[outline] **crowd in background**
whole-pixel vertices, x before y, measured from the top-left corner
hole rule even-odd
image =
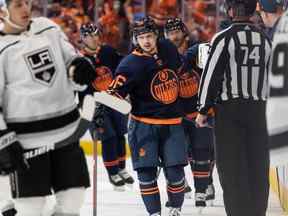
[[[215,0],[188,0],[184,1],[180,0],[120,0],[101,0],[97,1],[91,0],[48,0],[48,7],[44,7],[45,0],[33,0],[33,6],[34,16],[39,16],[45,14],[54,21],[59,24],[70,40],[75,47],[80,48],[81,46],[79,32],[80,25],[96,20],[99,25],[101,25],[105,42],[116,48],[122,53],[127,53],[129,48],[130,38],[129,30],[130,24],[136,20],[141,18],[146,15],[150,15],[155,21],[159,27],[161,33],[164,24],[169,17],[183,17],[191,35],[196,40],[207,41],[212,37],[216,30],[215,20],[216,12]]]
[[[192,38],[196,41],[206,42],[210,40],[215,33],[222,28],[221,22],[225,13],[224,8],[224,0],[218,0],[216,5],[216,0],[96,0],[33,0],[33,16],[46,16],[59,24],[68,37],[71,43],[77,48],[81,48],[81,44],[79,30],[81,25],[86,23],[95,22],[100,25],[103,32],[103,41],[115,48],[122,54],[127,54],[130,46],[130,26],[134,21],[138,20],[147,15],[152,17],[159,27],[160,34],[163,33],[163,27],[168,18],[175,17],[180,17],[185,23]],[[256,13],[255,19],[261,27],[262,21]]]
[[[179,17],[184,21],[191,35],[195,41],[201,41],[206,42],[210,40],[215,33],[221,28],[220,24],[224,17],[225,12],[224,5],[224,0],[215,0],[96,0],[33,0],[33,16],[46,16],[59,24],[70,40],[72,44],[78,48],[81,46],[80,42],[79,29],[81,25],[91,22],[95,22],[101,25],[104,37],[104,42],[119,50],[121,52],[126,54],[128,50],[130,38],[130,25],[136,20],[138,20],[147,15],[151,16],[157,24],[161,34],[164,24],[168,18]],[[285,9],[288,5],[288,0],[284,0],[285,4]],[[261,24],[258,16],[253,17]]]

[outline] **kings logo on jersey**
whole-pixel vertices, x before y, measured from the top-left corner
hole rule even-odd
[[[29,69],[32,74],[33,80],[37,81],[37,82],[47,86],[53,85],[52,84],[56,76],[56,68],[54,62],[54,57],[52,52],[49,47],[44,47],[46,48],[39,49],[35,51],[28,53],[24,56],[26,63]]]

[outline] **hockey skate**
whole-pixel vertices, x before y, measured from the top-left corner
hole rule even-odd
[[[206,190],[206,201],[208,206],[212,206],[214,205],[215,195],[215,188],[213,184],[212,184],[208,185],[208,186]]]
[[[202,214],[203,210],[206,206],[206,193],[195,193],[195,205],[198,211],[198,214]]]
[[[120,177],[121,176],[117,174],[115,175],[109,175],[109,180],[110,182],[113,186],[115,191],[119,191],[120,192],[125,191],[125,184],[124,180]]]
[[[130,188],[132,188],[134,181],[133,177],[128,173],[126,169],[122,169],[121,171],[120,169],[118,173],[121,178],[122,178],[126,185]]]
[[[172,208],[172,206],[169,210],[169,212],[168,216],[181,216],[181,209],[179,208]]]

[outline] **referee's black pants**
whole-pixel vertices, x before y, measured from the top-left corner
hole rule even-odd
[[[216,160],[220,181],[223,191],[223,195],[226,212],[228,216],[265,216],[268,201],[269,191],[269,161],[268,138],[265,113],[266,111],[266,103],[262,101],[258,101],[239,99],[235,99],[230,101],[224,102],[216,106],[216,124],[215,128],[216,140]]]

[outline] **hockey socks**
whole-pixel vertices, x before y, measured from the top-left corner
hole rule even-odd
[[[194,179],[195,195],[195,203],[196,207],[205,207],[206,205],[206,192],[209,182],[211,166],[210,155],[209,149],[193,149],[194,160],[190,162],[193,175]]]
[[[193,149],[193,155],[194,155],[193,159],[190,163],[194,179],[194,184],[196,192],[201,193],[205,193],[208,185],[210,176],[211,164],[209,149]]]
[[[181,208],[182,206],[184,201],[185,181],[184,172],[184,168],[181,166],[175,166],[171,167],[166,167],[165,170],[165,175],[168,183],[167,184],[167,191],[169,202],[169,207],[182,209]]]
[[[105,167],[109,175],[114,175],[118,174],[119,164],[117,145],[117,138],[118,137],[114,136],[108,139],[102,140],[102,153],[104,164]]]
[[[126,165],[126,142],[124,134],[123,136],[118,136],[117,140],[118,140],[117,148],[119,164],[119,169],[125,169]]]
[[[137,171],[138,177],[141,194],[143,201],[147,210],[150,215],[161,212],[161,205],[159,189],[157,183],[157,168],[142,168],[138,170]]]

